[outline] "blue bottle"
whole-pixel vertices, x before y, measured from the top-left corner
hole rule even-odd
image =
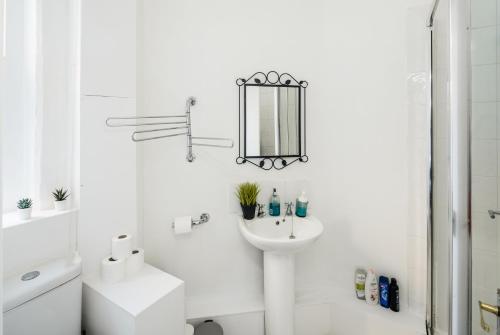
[[[276,188],[274,188],[273,191],[273,193],[270,199],[269,208],[269,215],[272,216],[279,216],[280,214],[280,199],[278,195],[277,196]]]
[[[383,276],[379,276],[379,287],[380,305],[385,308],[389,308],[389,281],[388,277]]]
[[[308,200],[305,194],[305,191],[302,191],[302,193],[300,197],[296,199],[296,216],[301,217],[306,217],[307,215]]]

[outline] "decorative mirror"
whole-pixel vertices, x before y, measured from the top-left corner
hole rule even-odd
[[[239,89],[239,155],[236,160],[237,164],[250,163],[265,170],[275,169],[280,170],[295,162],[308,162],[306,151],[306,93],[307,81],[298,81],[291,75],[287,73],[280,74],[274,70],[267,73],[257,72],[247,79],[239,78],[235,81]]]

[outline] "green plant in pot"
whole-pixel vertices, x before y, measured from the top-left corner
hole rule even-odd
[[[52,193],[52,195],[54,199],[54,206],[57,211],[62,211],[67,210],[68,206],[68,202],[67,200],[70,195],[70,193],[65,189],[61,188],[57,189],[57,187]]]
[[[27,220],[31,218],[32,208],[33,203],[31,199],[29,198],[22,198],[17,202],[18,214],[20,219],[23,220]]]
[[[257,198],[260,191],[259,185],[256,183],[251,183],[247,182],[239,185],[238,186],[236,194],[240,202],[241,207],[243,212],[244,219],[251,220],[255,217],[255,213],[257,204]]]

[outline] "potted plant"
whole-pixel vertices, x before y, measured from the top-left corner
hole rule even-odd
[[[62,188],[57,189],[57,187],[52,193],[52,194],[54,198],[54,205],[56,210],[58,211],[62,211],[67,210],[67,206],[68,202],[67,199],[70,195],[71,194],[67,192],[69,191]]]
[[[17,204],[19,219],[23,220],[27,220],[31,218],[32,208],[32,200],[29,198],[23,198],[18,201]]]
[[[243,212],[244,219],[250,220],[254,219],[257,202],[257,198],[259,193],[260,193],[260,189],[257,183],[250,183],[246,182],[239,185],[238,186],[236,194],[240,202],[241,207]]]

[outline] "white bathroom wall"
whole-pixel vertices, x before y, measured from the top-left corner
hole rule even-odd
[[[80,117],[81,147],[81,204],[79,230],[79,248],[83,259],[84,271],[88,273],[98,271],[101,259],[110,254],[110,238],[116,234],[129,233],[136,235],[137,230],[136,209],[136,152],[135,145],[130,139],[130,129],[115,129],[104,126],[106,118],[112,116],[135,116],[136,50],[135,34],[136,10],[135,0],[84,0],[82,4],[81,81],[81,113]]]
[[[251,165],[236,166],[237,149],[227,150],[195,147],[197,158],[193,164],[185,161],[185,138],[176,138],[143,143],[139,147],[143,170],[139,184],[143,197],[144,244],[148,261],[186,281],[188,299],[245,300],[244,295],[262,295],[262,274],[261,253],[240,238],[233,213],[239,211],[234,196],[234,184],[248,180],[261,182],[265,193],[261,200],[266,202],[271,188],[276,185],[283,201],[293,200],[302,187],[307,189],[311,205],[311,212],[323,221],[326,231],[317,244],[297,256],[297,290],[306,293],[336,287],[346,294],[352,294],[353,271],[357,266],[372,267],[381,273],[397,277],[400,282],[402,309],[408,309],[408,254],[419,252],[410,244],[409,221],[410,182],[409,157],[409,119],[406,102],[407,94],[406,38],[407,2],[394,0],[382,3],[365,0],[354,2],[308,1],[202,1],[142,0],[139,15],[138,112],[145,115],[182,114],[186,97],[195,95],[199,102],[192,110],[193,133],[198,136],[238,137],[238,96],[235,78],[249,76],[257,71],[291,72],[298,80],[308,80],[308,164],[297,163],[281,171],[264,172]],[[211,214],[211,221],[188,236],[174,236],[170,226],[174,217],[184,215],[196,216],[205,211]]]

